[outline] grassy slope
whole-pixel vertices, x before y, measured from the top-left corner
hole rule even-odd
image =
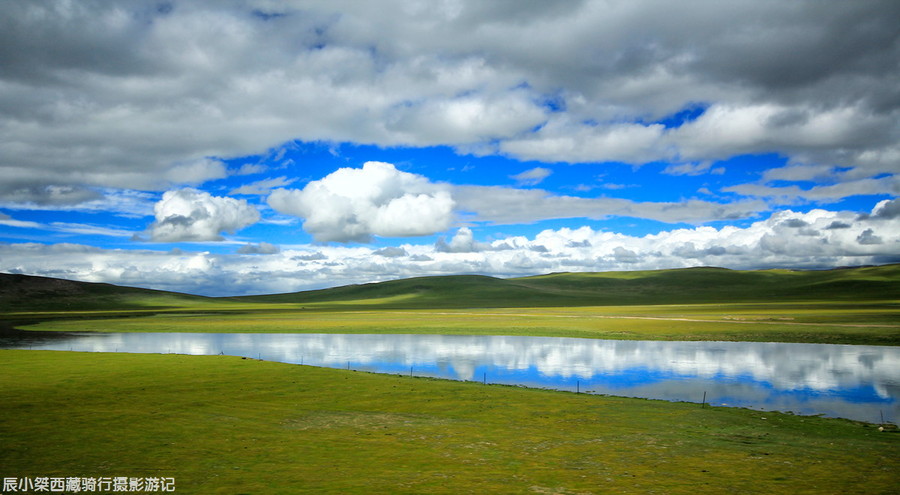
[[[174,476],[178,493],[729,493],[893,493],[896,489],[896,459],[900,457],[900,435],[852,422],[686,404],[607,397],[321,369],[221,356],[132,355],[0,350],[0,436],[4,443],[0,458],[4,476]]]
[[[20,275],[0,274],[0,312],[89,310],[165,309],[169,308],[204,307],[226,309],[231,306],[283,303],[314,305],[319,308],[332,305],[337,309],[353,307],[403,309],[555,307],[805,301],[855,302],[877,300],[900,300],[900,264],[875,267],[817,271],[766,270],[762,271],[737,271],[718,268],[696,268],[672,270],[589,273],[561,273],[521,278],[503,279],[473,275],[422,277],[285,294],[223,298],[211,298],[161,291]]]
[[[118,286],[112,284],[80,282],[52,278],[0,273],[0,313],[31,311],[112,311],[162,309],[177,307],[200,306],[215,303],[215,299],[179,293]]]
[[[322,305],[332,303],[348,305],[374,303],[381,307],[418,309],[429,308],[563,307],[574,306],[722,303],[780,301],[841,301],[900,300],[900,264],[876,267],[820,271],[790,271],[786,270],[736,271],[717,268],[698,268],[674,270],[590,273],[564,273],[512,279],[502,279],[480,276],[423,277],[297,293],[236,298],[248,302],[268,302]]]
[[[597,338],[675,340],[727,340],[900,345],[900,264],[877,267],[822,271],[735,271],[711,268],[636,272],[568,273],[505,280],[478,276],[425,277],[290,294],[216,299],[110,286],[59,281],[76,285],[78,290],[46,288],[47,279],[37,279],[31,300],[20,294],[17,302],[9,300],[10,288],[0,289],[0,308],[17,308],[5,316],[20,325],[42,321],[30,329],[53,330],[208,332],[314,332],[542,335]],[[89,311],[92,304],[102,310]]]

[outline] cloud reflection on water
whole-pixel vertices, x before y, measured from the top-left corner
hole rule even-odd
[[[67,339],[30,343],[33,348],[103,352],[128,352],[238,355],[290,363],[365,370],[406,374],[411,369],[418,375],[564,389],[606,394],[700,402],[705,391],[709,403],[845,417],[875,422],[883,416],[893,422],[898,415],[897,399],[900,395],[900,349],[895,347],[781,343],[626,341],[539,337],[493,336],[299,334],[220,334],[156,333],[106,334],[76,334]]]

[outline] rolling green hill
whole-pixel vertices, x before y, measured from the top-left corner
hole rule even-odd
[[[719,268],[697,268],[647,271],[584,273],[558,273],[538,276],[508,279],[469,275],[413,278],[295,293],[235,298],[244,301],[310,304],[318,303],[365,304],[397,308],[526,307],[715,303],[721,302],[812,301],[830,300],[843,302],[900,299],[900,265],[813,271],[772,270],[754,271],[738,271]]]
[[[717,268],[698,268],[646,271],[583,273],[558,273],[528,277],[504,279],[475,275],[421,277],[284,294],[222,298],[213,298],[153,290],[22,275],[0,274],[0,312],[23,311],[79,311],[154,309],[207,306],[225,309],[232,304],[251,304],[285,303],[342,308],[354,307],[408,309],[441,308],[492,308],[675,304],[793,301],[830,301],[839,302],[900,300],[900,264],[882,266],[815,271],[770,270],[740,271]]]
[[[0,273],[0,312],[33,311],[89,311],[151,309],[191,306],[214,300],[205,297],[164,291],[119,286],[102,283],[93,283],[24,275]]]

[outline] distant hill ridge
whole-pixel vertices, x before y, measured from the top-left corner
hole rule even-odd
[[[821,300],[847,302],[871,300],[900,300],[900,264],[825,270],[768,270],[742,271],[711,267],[644,271],[561,273],[506,279],[475,275],[430,276],[283,294],[221,298],[214,298],[154,290],[14,274],[0,274],[0,311],[125,309],[186,306],[203,302],[285,303],[321,305],[409,308],[520,307],[655,304],[673,304]]]
[[[249,301],[306,303],[379,301],[383,304],[399,307],[505,307],[664,304],[771,301],[775,298],[782,300],[834,300],[839,301],[900,299],[900,264],[882,266],[825,270],[775,270],[741,271],[711,267],[644,271],[557,273],[528,277],[505,279],[474,275],[462,275],[412,278],[294,293],[236,298]]]

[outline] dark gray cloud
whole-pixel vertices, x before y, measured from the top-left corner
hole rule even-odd
[[[781,224],[786,227],[793,228],[800,228],[804,227],[808,225],[808,223],[801,219],[795,218],[787,220]]]
[[[0,198],[12,203],[31,204],[40,207],[63,207],[101,199],[104,196],[94,189],[75,185],[47,185],[31,184],[14,181],[0,184]]]
[[[159,190],[225,176],[223,164],[209,159],[261,153],[293,139],[413,146],[444,145],[551,161],[621,161],[640,164],[661,159],[694,164],[744,153],[781,152],[798,163],[853,167],[857,180],[895,172],[900,139],[900,66],[900,4],[893,0],[719,1],[465,1],[439,4],[406,0],[383,2],[312,1],[297,5],[255,0],[227,2],[197,0],[192,2],[7,0],[0,8],[0,174],[6,179],[0,199],[14,202],[85,201],[93,187]],[[682,129],[666,129],[652,121],[700,103],[708,110]],[[72,189],[69,197],[46,195],[49,186]]]
[[[698,200],[687,200],[679,202],[639,202],[618,198],[599,197],[595,198],[555,195],[542,189],[520,189],[491,186],[458,186],[451,189],[458,210],[470,214],[472,220],[502,224],[522,223],[540,220],[564,218],[579,218],[602,219],[614,216],[625,216],[650,219],[666,222],[702,223],[714,220],[730,220],[751,217],[769,208],[765,202],[756,200],[738,201],[728,204]]]
[[[900,5],[893,1],[825,2],[763,2],[749,8],[747,3],[737,7],[735,14],[744,14],[737,23],[722,25],[715,42],[698,46],[698,56],[690,64],[700,72],[732,84],[744,84],[769,95],[774,94],[783,101],[799,96],[807,100],[828,95],[820,104],[838,106],[855,101],[863,101],[866,106],[880,112],[896,109],[899,101],[890,102],[899,94],[884,84],[878,92],[867,91],[867,86],[887,82],[884,78],[896,75],[897,66],[886,61],[900,57],[900,32],[896,28],[900,15]],[[722,10],[731,8],[733,4],[721,4]],[[801,112],[796,118],[807,118]]]
[[[293,256],[291,259],[295,261],[318,261],[327,260],[328,256],[318,251],[313,253]]]
[[[400,247],[386,247],[381,249],[380,249],[373,252],[374,255],[391,258],[404,257],[409,255],[406,250]]]
[[[879,236],[874,233],[873,229],[870,228],[863,231],[857,238],[857,242],[862,245],[879,245],[884,243],[883,239]]]
[[[900,199],[893,199],[895,200],[884,201],[878,204],[874,209],[873,218],[880,219],[894,219],[900,217]]]
[[[616,246],[613,251],[613,258],[616,262],[620,263],[631,264],[638,263],[642,258],[638,253],[620,246]]]
[[[247,244],[240,247],[237,251],[238,254],[276,254],[280,252],[280,248],[278,246],[265,242],[261,242],[257,244]]]
[[[846,229],[851,228],[851,224],[844,222],[838,221],[834,221],[831,223],[826,227],[825,228],[829,230],[838,229]]]

